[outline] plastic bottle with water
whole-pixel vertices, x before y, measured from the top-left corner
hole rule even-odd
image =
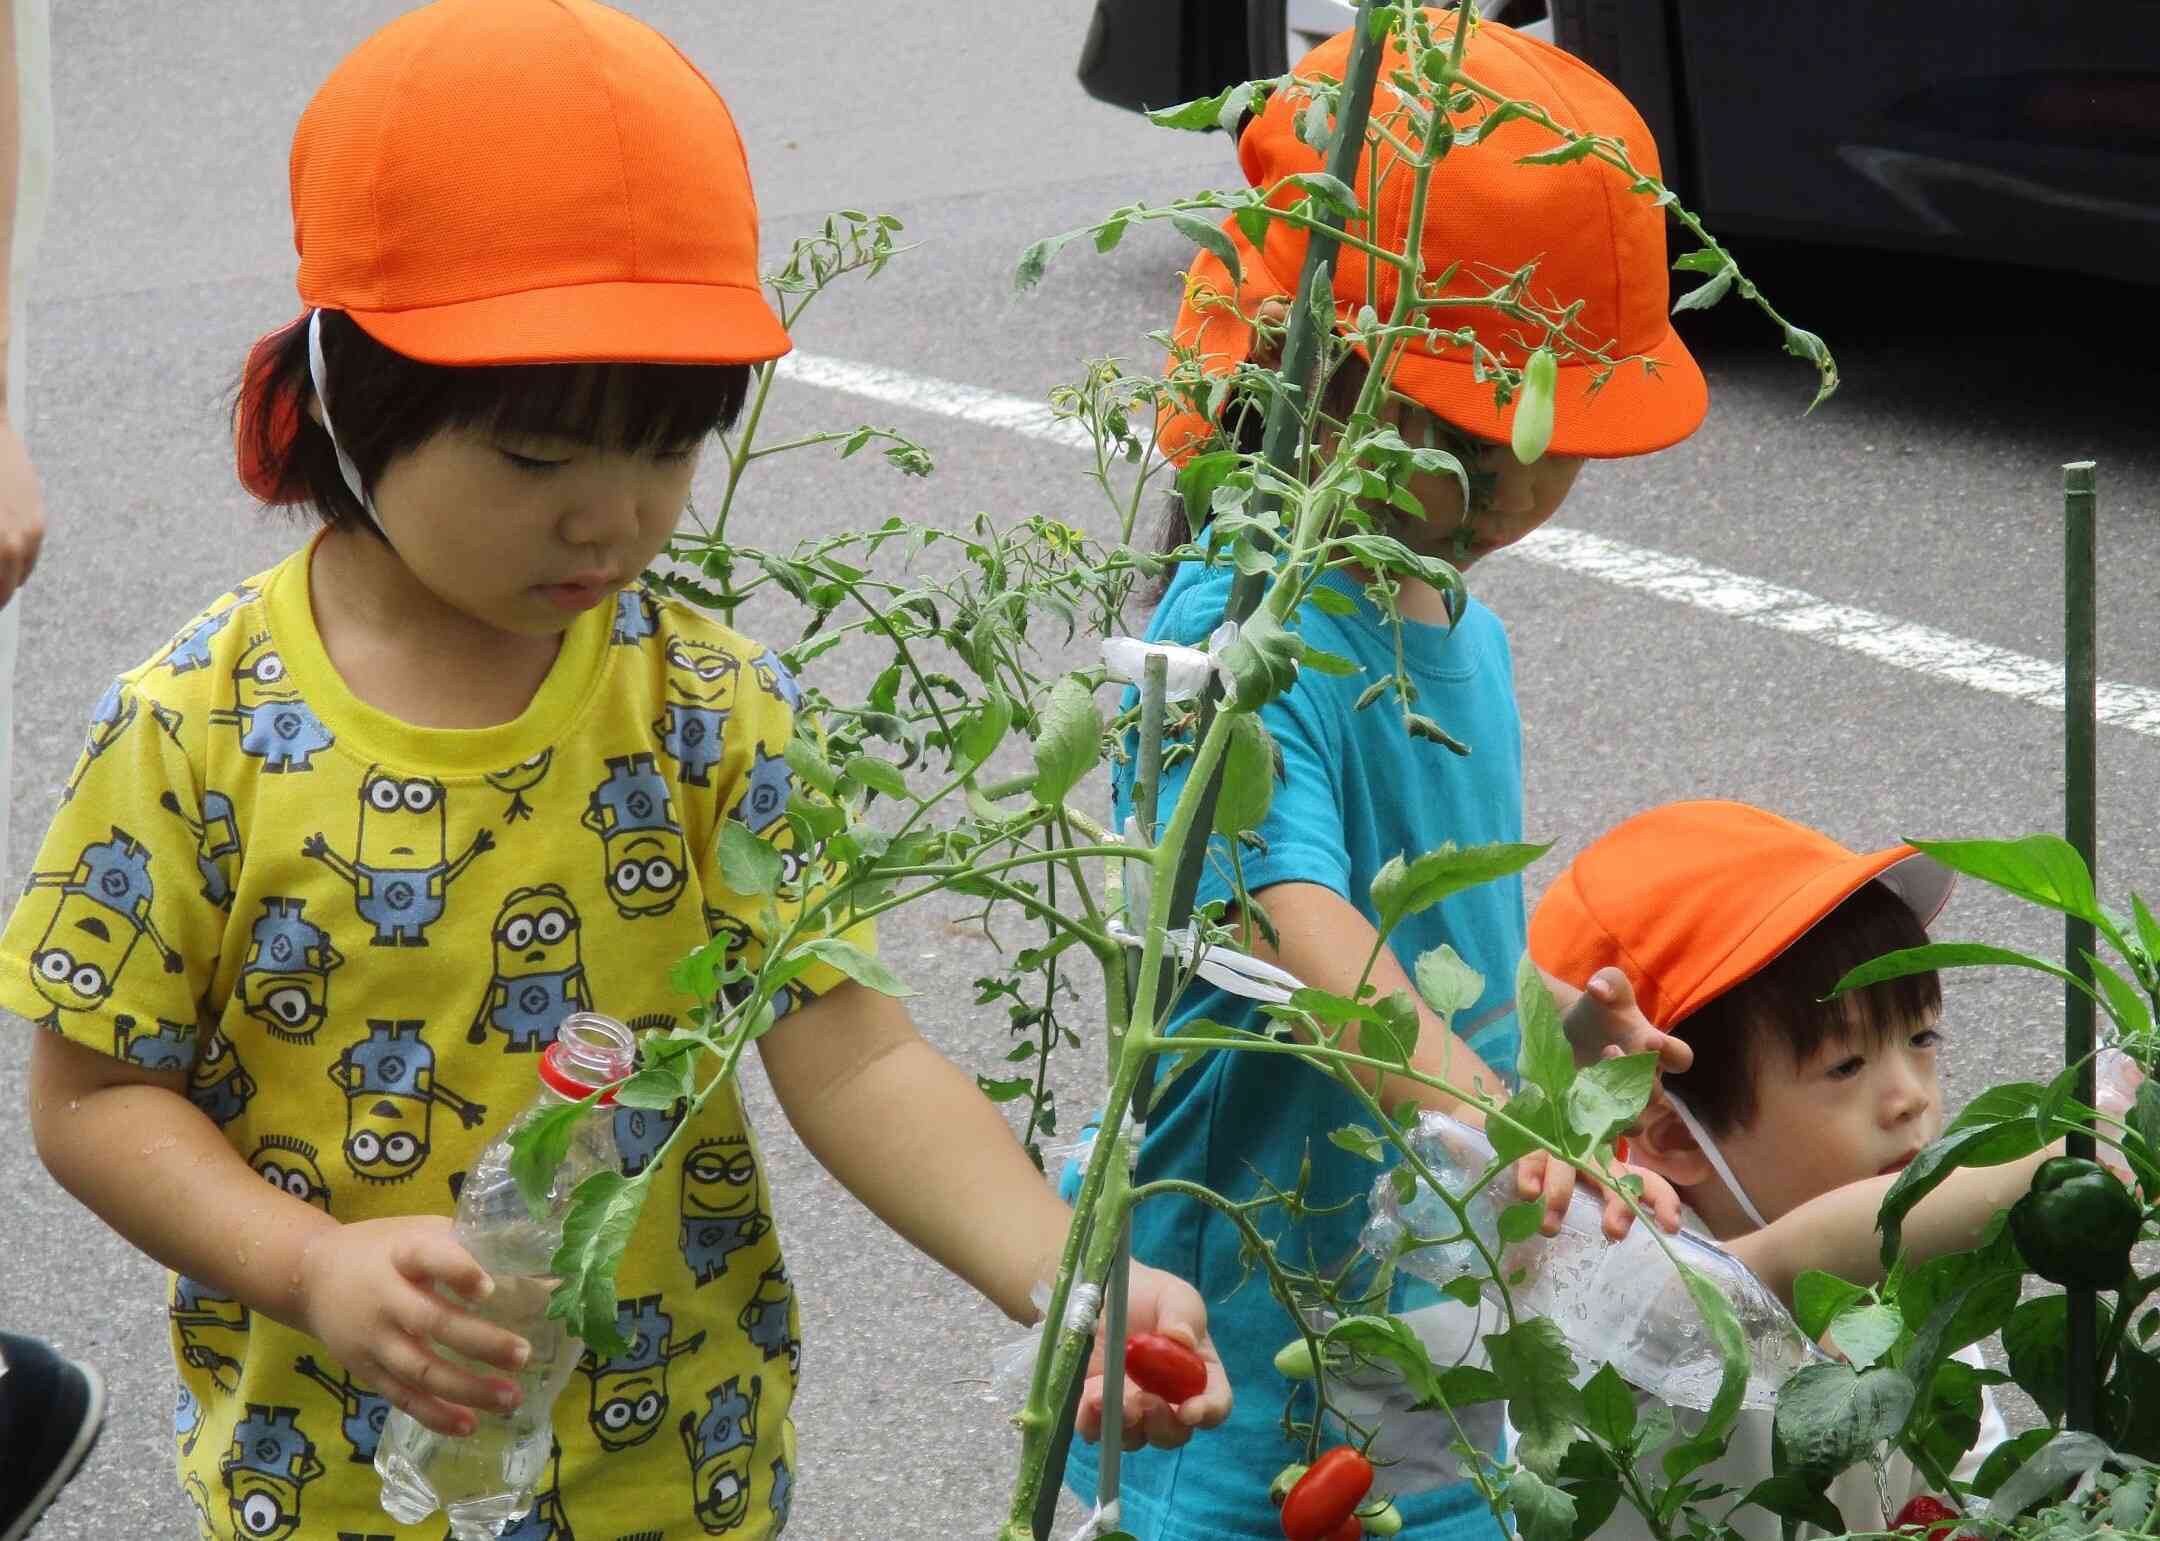
[[[1499,1211],[1516,1201],[1511,1169],[1504,1169],[1466,1203],[1472,1229],[1508,1272],[1524,1269],[1524,1282],[1510,1287],[1517,1316],[1549,1316],[1578,1356],[1578,1384],[1607,1361],[1625,1380],[1675,1406],[1707,1410],[1720,1384],[1723,1360],[1666,1248],[1723,1294],[1739,1323],[1751,1363],[1743,1407],[1769,1409],[1781,1382],[1809,1362],[1828,1362],[1773,1293],[1733,1254],[1691,1231],[1668,1236],[1638,1221],[1621,1242],[1609,1242],[1602,1229],[1602,1200],[1590,1189],[1578,1186],[1557,1236],[1538,1235],[1503,1249],[1498,1234]],[[1486,1268],[1453,1209],[1421,1183],[1407,1203],[1398,1200],[1391,1175],[1374,1183],[1362,1242],[1376,1258],[1392,1256],[1399,1238],[1452,1238],[1402,1254],[1400,1268],[1440,1285]],[[1410,1137],[1411,1146],[1451,1193],[1462,1197],[1492,1163],[1495,1153],[1482,1132],[1444,1114],[1427,1111]]]
[[[573,1191],[587,1176],[621,1163],[610,1117],[583,1119],[553,1179],[542,1214],[535,1219],[510,1172],[511,1136],[540,1115],[620,1081],[636,1068],[636,1038],[624,1024],[597,1013],[578,1013],[566,1019],[536,1065],[539,1089],[535,1099],[486,1150],[468,1173],[459,1192],[452,1235],[490,1275],[495,1288],[482,1303],[451,1297],[459,1306],[528,1340],[533,1353],[516,1379],[524,1397],[508,1414],[476,1409],[474,1433],[460,1438],[434,1433],[396,1409],[391,1412],[375,1456],[383,1509],[403,1525],[416,1524],[441,1507],[455,1541],[493,1541],[530,1510],[550,1457],[553,1403],[576,1367],[581,1348],[563,1323],[545,1315],[555,1283],[551,1268]],[[437,1347],[447,1358],[492,1377],[502,1372]]]

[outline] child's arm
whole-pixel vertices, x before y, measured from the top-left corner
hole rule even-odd
[[[56,1180],[129,1242],[165,1266],[255,1311],[321,1340],[352,1376],[430,1428],[453,1435],[470,1431],[470,1408],[495,1408],[516,1383],[469,1374],[434,1352],[433,1342],[513,1372],[529,1353],[522,1339],[440,1299],[435,1284],[469,1297],[486,1287],[486,1274],[450,1236],[445,1216],[416,1216],[344,1224],[262,1180],[186,1095],[186,1072],[156,1072],[104,1055],[43,1029],[32,1029],[29,1112],[38,1153]]]
[[[1023,1324],[1040,1316],[1029,1296],[1037,1282],[1053,1278],[1072,1216],[1028,1159],[1001,1116],[966,1076],[923,1039],[899,1001],[847,981],[787,1016],[758,1042],[762,1061],[788,1121],[819,1161],[886,1224]],[[1132,1272],[1130,1330],[1162,1332],[1189,1342],[1209,1363],[1208,1390],[1175,1409],[1126,1385],[1127,1428],[1164,1447],[1182,1444],[1194,1428],[1219,1424],[1230,1412],[1231,1391],[1205,1328],[1205,1308],[1191,1285],[1137,1263]],[[1081,1420],[1084,1437],[1099,1425],[1100,1388],[1095,1385]]]
[[[1895,1173],[1845,1185],[1799,1205],[1765,1227],[1724,1243],[1790,1307],[1798,1274],[1811,1268],[1869,1287],[1884,1279],[1876,1221],[1883,1197],[1896,1180]],[[1907,1213],[1902,1224],[1903,1255],[1913,1263],[1977,1246],[1989,1219],[2024,1195],[2039,1164],[2063,1151],[2061,1143],[2004,1166],[1958,1168]]]
[[[1274,961],[1309,986],[1343,996],[1352,995],[1380,937],[1369,919],[1340,895],[1320,884],[1281,882],[1258,892],[1281,943],[1271,949],[1255,926],[1251,946],[1254,955]],[[1381,997],[1404,990],[1418,1006],[1421,1028],[1412,1066],[1451,1085],[1505,1100],[1507,1084],[1425,1004],[1390,948],[1381,946],[1368,979]],[[1532,1156],[1518,1166],[1518,1185],[1525,1196],[1544,1195],[1547,1207],[1546,1232],[1556,1234],[1572,1194],[1577,1172],[1564,1162]],[[1480,1125],[1484,1116],[1446,1092],[1397,1079],[1381,1090],[1388,1104],[1409,1095],[1425,1106]],[[1679,1203],[1673,1190],[1653,1173],[1645,1175],[1645,1199],[1666,1231],[1679,1229]],[[1616,1240],[1634,1217],[1619,1195],[1606,1195],[1605,1226]],[[1337,1044],[1350,1052],[1362,1052],[1359,1025],[1350,1023]],[[1353,1072],[1369,1091],[1383,1078],[1362,1065]]]

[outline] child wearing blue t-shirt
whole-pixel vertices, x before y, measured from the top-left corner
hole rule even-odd
[[[1334,598],[1295,615],[1303,640],[1359,667],[1341,678],[1312,669],[1260,712],[1283,761],[1258,846],[1241,854],[1243,882],[1272,925],[1272,948],[1253,927],[1254,948],[1316,989],[1353,994],[1378,936],[1369,887],[1386,861],[1436,848],[1523,839],[1521,741],[1508,641],[1499,617],[1473,599],[1453,616],[1440,589],[1401,579],[1399,641],[1356,575],[1337,570],[1323,580]],[[1550,134],[1515,123],[1438,164],[1418,239],[1431,276],[1459,259],[1466,294],[1536,260],[1536,292],[1583,302],[1573,332],[1617,356],[1649,355],[1660,368],[1616,370],[1592,395],[1589,367],[1562,363],[1550,449],[1528,466],[1511,457],[1507,417],[1464,348],[1403,351],[1384,413],[1408,443],[1461,442],[1472,496],[1442,474],[1410,478],[1426,519],[1397,522],[1395,538],[1462,568],[1533,533],[1560,508],[1585,460],[1654,452],[1692,433],[1707,408],[1705,381],[1669,325],[1663,212],[1602,164],[1520,167],[1518,157],[1551,146]],[[1123,1464],[1121,1524],[1143,1541],[1279,1536],[1268,1484],[1302,1449],[1285,1439],[1272,1355],[1295,1330],[1269,1291],[1248,1278],[1237,1228],[1211,1208],[1164,1200],[1135,1210],[1133,1256],[1196,1283],[1239,1400],[1223,1428],[1176,1451],[1141,1451]],[[1375,1168],[1326,1136],[1365,1117],[1361,1105],[1323,1073],[1276,1056],[1217,1054],[1160,1088],[1139,1155],[1139,1179],[1186,1178],[1235,1196],[1304,1182],[1307,1214],[1284,1256],[1327,1268],[1353,1250]],[[1462,891],[1401,923],[1370,973],[1378,992],[1410,991],[1414,960],[1445,942],[1483,979],[1482,995],[1447,1024],[1428,1011],[1413,1064],[1455,1085],[1505,1097],[1520,1045],[1512,990],[1526,941],[1522,885],[1513,877]],[[1210,253],[1195,255],[1175,338],[1215,371],[1261,355],[1286,312],[1304,259],[1304,234],[1277,222],[1256,248],[1232,220],[1222,228],[1240,252],[1240,277]],[[1450,1452],[1461,1436],[1449,1413],[1414,1411],[1398,1383],[1365,1399],[1384,1427],[1373,1453],[1412,1535],[1494,1534],[1496,1523]],[[1511,95],[1542,101],[1568,127],[1623,138],[1640,165],[1652,161],[1651,135],[1620,93],[1575,58],[1489,22],[1468,40],[1464,72]],[[1321,168],[1320,155],[1294,132],[1308,99],[1283,90],[1240,133],[1240,161],[1255,187]],[[1189,562],[1171,580],[1147,631],[1149,641],[1201,646],[1224,618],[1233,571]],[[1684,1068],[1688,1054],[1639,1017],[1624,979],[1610,970],[1591,981],[1578,1043],[1601,1037],[1660,1052],[1669,1068]],[[1377,216],[1368,240],[1401,251],[1410,168],[1369,148],[1353,181]],[[1360,695],[1399,666],[1418,689],[1416,708],[1472,749],[1466,756],[1408,734],[1395,709],[1356,710]],[[1338,321],[1347,331],[1364,304],[1389,312],[1394,270],[1373,274],[1355,249],[1344,248],[1333,279]],[[1195,1019],[1260,1026],[1251,1003],[1198,983],[1174,1004],[1171,1029]],[[1521,324],[1487,308],[1446,312],[1500,356],[1522,363]],[[1354,355],[1328,384],[1323,410],[1339,420],[1363,383],[1364,359]],[[1188,454],[1218,428],[1192,415],[1164,424],[1165,451]],[[1349,34],[1308,55],[1297,73],[1343,78]],[[1556,1163],[1549,1173],[1526,1164],[1521,1191],[1559,1199],[1574,1173]],[[1498,1407],[1464,1411],[1461,1429],[1489,1451],[1499,1444]],[[1390,112],[1400,47],[1392,44],[1376,89],[1374,120]],[[1224,862],[1210,861],[1197,902],[1231,901]],[[1093,1491],[1094,1451],[1074,1451],[1073,1486]],[[1660,1223],[1677,1223],[1670,1189],[1650,1178]],[[1114,784],[1119,825],[1131,809],[1131,766]],[[1170,807],[1183,776],[1166,771],[1160,806]],[[1183,541],[1185,513],[1174,509],[1166,549]]]

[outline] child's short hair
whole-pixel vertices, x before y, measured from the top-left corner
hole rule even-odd
[[[1781,1043],[1799,1061],[1828,1041],[1917,1027],[1940,1004],[1940,984],[1933,972],[1887,982],[1826,1003],[1821,999],[1851,968],[1887,953],[1922,944],[1955,879],[1950,870],[1907,845],[1861,855],[1806,827],[1744,803],[1705,800],[1662,805],[1628,820],[1584,848],[1541,899],[1529,923],[1529,952],[1544,971],[1577,988],[1608,965],[1624,970],[1647,1020],[1695,1047],[1696,1067],[1668,1080],[1714,1136],[1753,1116],[1761,1073],[1776,1062],[1768,1046]]]
[[[1873,1046],[1896,1034],[1915,1030],[1941,1008],[1940,979],[1934,970],[1881,981],[1828,1001],[1823,998],[1851,969],[1890,952],[1925,945],[1928,934],[1909,904],[1880,882],[1871,879],[1766,966],[1699,1008],[1672,1031],[1695,1050],[1690,1070],[1666,1075],[1665,1082],[1715,1137],[1748,1125],[1756,1115],[1763,1078],[1806,1063],[1827,1045]]]
[[[307,317],[262,340],[251,353],[236,390],[233,415],[243,482],[265,504],[309,505],[324,523],[375,527],[340,473],[336,451],[342,445],[369,488],[393,460],[451,427],[545,436],[627,450],[685,447],[733,424],[746,399],[752,367],[744,364],[581,363],[455,366],[420,363],[380,343],[341,311],[322,313],[321,340],[338,441],[303,410],[312,397]]]

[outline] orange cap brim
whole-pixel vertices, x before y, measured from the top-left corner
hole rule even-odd
[[[377,341],[416,361],[440,365],[475,366],[559,363],[757,364],[786,355],[793,344],[760,290],[726,285],[610,282],[526,291],[432,307],[386,311],[348,310],[350,317]]]
[[[1670,324],[1646,354],[1656,362],[1654,371],[1639,363],[1622,366],[1593,391],[1593,369],[1579,361],[1561,360],[1552,435],[1547,454],[1616,459],[1666,448],[1691,435],[1708,413],[1707,383],[1699,365]],[[1179,345],[1193,349],[1207,373],[1226,373],[1250,358],[1255,331],[1244,319],[1268,299],[1291,299],[1295,287],[1275,275],[1231,219],[1222,226],[1240,257],[1241,282],[1233,287],[1228,266],[1211,252],[1194,254],[1173,336]],[[1467,349],[1449,357],[1401,348],[1397,350],[1391,385],[1450,424],[1487,441],[1505,443],[1512,432],[1512,408],[1498,408],[1491,379],[1477,380]],[[1216,425],[1199,412],[1166,411],[1158,427],[1158,444],[1171,460],[1182,463],[1214,433]],[[1337,323],[1346,329],[1354,324],[1355,306],[1338,300]]]

